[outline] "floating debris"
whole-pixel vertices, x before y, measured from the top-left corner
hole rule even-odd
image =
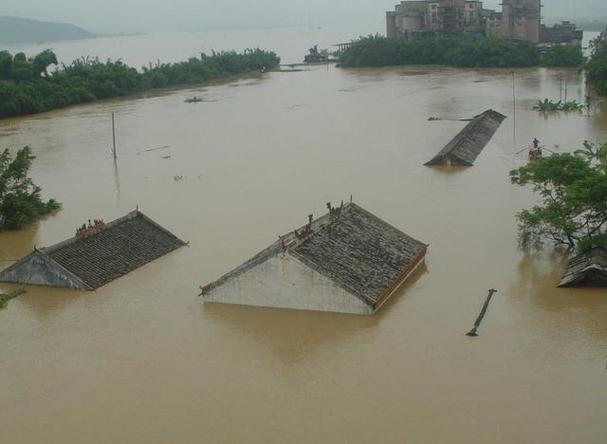
[[[170,145],[165,145],[160,147],[152,148],[144,150],[144,152],[150,152],[154,151],[167,149],[171,147]]]
[[[212,99],[205,99],[195,96],[187,99],[183,102],[188,103],[200,103],[202,102],[207,103],[211,103],[218,102],[218,100]]]
[[[488,110],[472,119],[470,123],[430,161],[425,164],[426,166],[447,165],[472,166],[475,160],[494,135],[506,116],[492,110]]]
[[[375,313],[417,269],[423,265],[427,249],[427,245],[412,238],[353,203],[342,204],[337,208],[328,204],[329,213],[316,220],[310,214],[308,223],[303,227],[286,235],[251,259],[211,284],[201,288],[204,303],[219,303],[371,315]]]
[[[186,244],[168,231],[137,210],[123,217],[107,224],[94,226],[90,221],[85,234],[79,227],[77,236],[47,248],[37,249],[19,261],[0,272],[0,282],[4,282],[68,288],[84,290],[94,290]]]

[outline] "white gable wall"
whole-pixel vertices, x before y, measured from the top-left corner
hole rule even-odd
[[[204,303],[220,303],[259,306],[264,307],[308,310],[347,313],[352,314],[373,314],[372,308],[350,293],[335,284],[331,280],[311,269],[289,254],[285,253],[271,258],[251,269],[229,280],[222,285],[212,290],[203,297]]]
[[[66,272],[54,263],[45,255],[39,252],[35,252],[27,256],[15,264],[0,273],[0,280],[3,282],[8,282],[35,285],[58,287],[76,289],[83,289],[82,282],[78,281],[75,277]]]

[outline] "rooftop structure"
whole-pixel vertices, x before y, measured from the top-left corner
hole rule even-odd
[[[374,314],[424,261],[427,245],[412,238],[353,203],[334,208],[328,203],[329,213],[316,220],[311,216],[307,225],[284,236],[254,257],[216,281],[201,288],[204,302],[234,304],[279,308],[338,312],[356,314]]]
[[[108,224],[99,221],[77,229],[76,236],[63,242],[47,248],[37,249],[17,262],[0,272],[0,282],[50,286],[86,290],[94,290],[186,244],[184,242],[137,210]]]
[[[600,248],[596,248],[586,253],[581,254],[569,260],[567,269],[559,284],[559,287],[607,287],[607,251]]]
[[[488,110],[477,116],[450,142],[430,161],[425,164],[426,166],[447,165],[472,166],[478,156],[489,142],[503,121],[507,117],[497,112],[492,110]]]

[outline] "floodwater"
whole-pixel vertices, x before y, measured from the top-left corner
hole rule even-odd
[[[0,121],[0,146],[31,145],[37,157],[31,174],[46,196],[62,201],[65,209],[26,230],[0,234],[0,267],[34,249],[64,240],[85,220],[103,217],[107,222],[137,207],[191,244],[92,293],[32,287],[0,313],[0,442],[12,443],[192,443],[209,442],[478,443],[604,443],[607,432],[607,294],[604,290],[562,290],[555,288],[563,268],[563,256],[555,252],[527,253],[518,248],[514,213],[535,201],[530,191],[510,185],[507,172],[525,163],[525,155],[515,155],[535,136],[554,151],[577,149],[584,139],[607,141],[607,111],[544,117],[530,110],[536,99],[560,96],[560,77],[566,78],[568,99],[584,99],[584,82],[575,70],[528,69],[515,71],[516,113],[513,108],[512,71],[414,67],[349,70],[319,65],[303,72],[256,75],[228,82],[82,106],[35,116]],[[308,214],[322,215],[326,202],[350,199],[411,235],[430,244],[426,267],[374,317],[227,306],[202,306],[197,286],[210,282],[305,221]],[[466,124],[456,120],[470,117],[490,107],[509,116],[472,169],[425,168],[424,164]],[[466,337],[490,288],[498,290],[477,339]],[[119,158],[115,164],[110,155],[112,111],[116,113]],[[185,104],[183,100],[195,94],[216,102]],[[444,121],[428,122],[430,116],[443,117]]]

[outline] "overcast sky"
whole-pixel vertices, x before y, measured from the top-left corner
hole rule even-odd
[[[0,15],[10,15],[77,24],[95,32],[147,32],[157,30],[180,30],[189,31],[219,28],[273,27],[307,25],[309,21],[325,28],[336,27],[360,31],[368,28],[369,32],[383,31],[385,11],[393,8],[397,1],[393,0],[193,0],[0,0]],[[558,17],[607,17],[607,0],[544,0],[544,16],[549,20]],[[499,0],[486,0],[484,6],[498,8]]]

